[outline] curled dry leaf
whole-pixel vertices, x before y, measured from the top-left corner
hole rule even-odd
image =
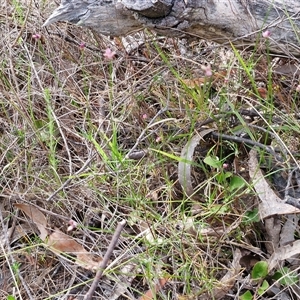
[[[259,212],[262,219],[275,215],[292,214],[296,213],[300,213],[300,209],[294,207],[290,205],[283,202],[270,187],[258,165],[258,161],[256,156],[257,152],[252,149],[249,154],[249,175],[252,180],[254,188],[261,201],[259,205]]]
[[[102,261],[102,257],[95,258],[93,254],[89,253],[82,245],[77,242],[71,237],[61,231],[57,228],[54,228],[54,231],[51,232],[47,230],[47,220],[44,214],[39,210],[32,205],[24,204],[15,204],[15,206],[21,210],[35,223],[38,228],[40,232],[40,237],[43,241],[49,248],[53,252],[59,255],[63,253],[76,256],[76,264],[90,270],[95,270],[99,267],[99,263]]]
[[[191,167],[193,159],[193,155],[196,147],[199,143],[207,134],[211,133],[215,129],[206,129],[198,133],[191,138],[184,147],[181,152],[181,156],[180,157],[181,159],[178,165],[178,174],[179,182],[187,196],[190,196],[194,194],[194,189],[192,185],[191,171]]]

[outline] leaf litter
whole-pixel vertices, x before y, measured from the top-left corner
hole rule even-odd
[[[53,231],[49,229],[46,216],[38,209],[32,205],[18,203],[14,205],[26,214],[33,222],[37,226],[40,233],[39,236],[43,241],[47,248],[53,252],[58,255],[64,254],[69,255],[75,255],[76,259],[75,263],[84,268],[90,270],[96,271],[102,259],[101,257],[95,258],[95,255],[90,253],[80,244],[71,237],[55,227]]]
[[[257,151],[253,149],[249,151],[249,174],[254,188],[260,200],[258,209],[260,217],[264,222],[265,228],[269,241],[266,246],[271,257],[266,260],[269,272],[280,265],[283,261],[290,259],[300,253],[300,241],[295,241],[294,236],[296,229],[296,224],[298,219],[297,215],[300,211],[297,207],[288,204],[277,195],[270,186],[260,168],[257,159]],[[193,156],[195,148],[205,135],[213,131],[213,129],[207,129],[191,138],[183,148],[181,154],[181,159],[178,164],[178,173],[179,181],[183,189],[188,196],[192,196],[195,192],[192,184],[191,173],[191,167],[193,163]],[[241,270],[240,260],[242,261],[243,257],[240,251],[236,248],[232,264],[232,271],[229,271],[220,281],[221,287],[213,289],[213,295],[214,299],[222,299],[229,291],[235,283]],[[279,220],[279,215],[286,215],[287,221],[283,224]],[[211,295],[206,297],[204,294],[202,299],[210,299]]]
[[[259,205],[259,213],[262,219],[264,219],[274,215],[283,215],[296,213],[300,213],[300,209],[295,208],[295,207],[285,203],[284,201],[280,199],[277,195],[271,188],[262,172],[259,167],[258,161],[256,157],[257,153],[254,149],[249,152],[249,173],[253,183],[254,188],[261,201]]]
[[[105,225],[120,216],[136,216],[137,220],[120,242],[122,248],[115,251],[116,258],[121,253],[124,258],[108,276],[114,283],[111,294],[104,293],[99,283],[98,299],[136,299],[148,295],[154,299],[209,299],[234,299],[243,283],[239,258],[249,256],[252,260],[263,259],[268,260],[271,270],[298,254],[298,244],[295,238],[297,210],[291,205],[292,214],[277,214],[281,209],[288,213],[287,203],[273,195],[269,183],[255,184],[264,177],[252,175],[254,189],[260,190],[265,203],[269,196],[276,209],[260,202],[261,225],[268,233],[267,242],[270,246],[267,252],[261,242],[249,237],[249,231],[243,233],[242,214],[250,205],[237,210],[237,203],[230,204],[233,212],[226,214],[214,210],[209,217],[203,215],[205,202],[196,202],[204,197],[196,188],[194,162],[198,158],[195,149],[203,132],[187,132],[182,129],[190,125],[190,117],[196,113],[198,118],[215,116],[222,110],[229,118],[228,107],[217,108],[224,86],[228,91],[228,101],[240,105],[253,86],[243,81],[244,90],[234,89],[241,84],[236,76],[240,71],[240,67],[228,71],[228,61],[235,60],[227,49],[218,49],[217,54],[206,41],[192,46],[197,57],[187,69],[193,72],[203,71],[203,66],[209,66],[212,76],[192,76],[180,73],[180,77],[190,78],[182,81],[191,89],[200,90],[210,83],[219,95],[207,95],[209,100],[208,113],[202,107],[202,95],[197,94],[197,101],[193,101],[179,89],[172,91],[170,82],[177,83],[148,43],[144,48],[145,40],[135,35],[127,45],[138,45],[134,48],[124,50],[121,39],[110,41],[94,36],[91,45],[98,39],[100,47],[105,48],[108,42],[118,58],[109,62],[103,60],[103,51],[93,47],[77,47],[77,39],[83,39],[85,30],[68,26],[66,33],[71,33],[72,42],[53,32],[49,35],[43,31],[41,42],[22,40],[31,50],[23,53],[23,42],[16,47],[6,47],[17,51],[14,60],[20,62],[17,72],[13,72],[3,64],[3,72],[7,78],[13,78],[8,89],[0,82],[4,95],[3,113],[0,120],[7,122],[0,134],[4,146],[1,156],[2,192],[9,201],[17,202],[13,197],[17,194],[28,201],[30,192],[47,200],[44,205],[63,203],[61,213],[74,217],[79,212],[86,227],[82,240],[75,239],[58,228],[50,226],[46,210],[39,211],[36,207],[19,207],[36,225],[45,247],[61,258],[59,262],[43,266],[49,276],[42,282],[44,286],[36,288],[30,283],[34,269],[30,263],[28,275],[28,284],[36,293],[36,298],[28,296],[21,284],[24,299],[45,299],[50,293],[55,297],[68,297],[63,290],[79,283],[84,287],[88,286],[90,278],[80,277],[80,272],[71,271],[70,265],[81,265],[87,271],[99,265],[89,251],[84,250],[89,237],[95,231],[93,246],[96,252],[106,241],[107,234]],[[51,82],[58,87],[51,87],[53,102],[52,111],[58,123],[56,157],[60,167],[55,170],[59,176],[58,184],[52,178],[54,173],[45,171],[49,152],[45,125],[49,121],[45,116],[44,97],[38,93],[42,85],[48,88]],[[90,144],[89,133],[94,139],[97,146],[110,158],[116,149],[137,162],[127,165],[119,162],[114,169],[114,161],[108,168]],[[24,247],[21,237],[34,231],[26,222],[14,227],[9,227],[10,243]],[[156,161],[149,145],[168,151],[182,161],[178,164]],[[186,47],[185,42],[157,38],[157,42],[176,54]],[[27,64],[22,64],[24,57],[40,70],[33,77]],[[156,201],[149,201],[145,206],[144,195],[158,190]],[[224,200],[221,192],[209,208],[222,207]],[[187,61],[185,54],[181,59],[172,61],[173,66],[179,66],[183,70]],[[25,112],[29,112],[36,122],[28,125],[19,107]],[[111,144],[107,143],[116,128],[117,148],[110,148]],[[36,22],[21,24],[30,33],[36,31]],[[130,185],[143,196],[132,199],[133,193],[125,194]],[[258,94],[266,100],[269,92],[266,87],[258,87]],[[223,60],[219,65],[226,65],[226,71],[211,64],[220,56]],[[146,111],[149,119],[159,118],[156,123],[146,125],[143,116]],[[276,96],[280,94],[281,106],[287,98],[282,89],[277,89]],[[84,198],[80,193],[88,187],[94,187],[96,198],[90,190]],[[178,180],[181,189],[177,194],[172,190]],[[15,40],[19,32],[14,32],[4,35]],[[163,277],[161,267],[170,273],[171,277]],[[201,209],[189,209],[191,204],[197,203]],[[189,269],[179,273],[187,263],[191,263]],[[209,285],[214,287],[209,294],[204,293]],[[174,172],[175,176],[166,180],[165,175]],[[54,280],[55,272],[62,276],[58,281]],[[155,218],[148,217],[151,209],[155,212]],[[210,277],[217,276],[217,281],[209,283]],[[69,299],[81,299],[79,295],[71,295]],[[68,282],[67,273],[72,275],[73,281]],[[20,95],[11,95],[12,90],[19,91]],[[68,260],[68,256],[75,256],[76,261]],[[154,268],[145,269],[147,262]],[[206,275],[206,281],[202,281],[202,272]],[[267,65],[262,64],[263,70],[269,70]],[[180,139],[172,141],[179,132]],[[132,201],[132,206],[126,203],[125,199]],[[158,283],[167,279],[163,287]],[[105,221],[99,219],[99,215],[105,216]],[[142,178],[139,172],[145,167]],[[43,47],[43,53],[35,51]],[[5,217],[9,220],[11,210]],[[36,126],[41,121],[44,127]],[[17,252],[12,251],[12,256],[17,256]],[[47,66],[53,66],[53,70],[48,70]],[[50,61],[43,61],[47,55]],[[166,97],[169,103],[166,111]],[[40,130],[44,136],[39,139]],[[254,161],[255,169],[260,169]],[[70,229],[76,227],[72,222]],[[10,49],[9,55],[15,55]],[[221,145],[221,139],[215,145]],[[95,126],[95,131],[88,132]]]
[[[300,209],[285,203],[284,200],[280,199],[271,188],[260,169],[257,158],[257,152],[252,149],[249,154],[249,171],[253,184],[254,189],[256,190],[257,194],[261,201],[259,204],[259,212],[261,217],[265,222],[265,229],[270,239],[271,245],[271,249],[269,252],[272,256],[267,260],[269,272],[283,262],[300,253],[300,240],[295,240],[294,235],[295,237],[296,228],[295,224],[299,221],[297,216],[295,220],[294,214],[300,214]],[[283,225],[282,224],[278,217],[280,215],[287,215],[287,219]]]

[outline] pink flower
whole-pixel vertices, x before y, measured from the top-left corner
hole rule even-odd
[[[68,225],[67,231],[71,231],[78,226],[78,223],[75,221],[71,219],[68,221],[69,227]]]
[[[265,38],[269,38],[271,36],[271,32],[268,30],[266,30],[266,31],[262,33],[262,36]]]
[[[85,42],[81,42],[79,45],[80,50],[83,50],[86,46]]]
[[[107,48],[104,53],[104,57],[108,60],[112,60],[114,57],[116,53],[117,52],[113,51],[109,48]]]
[[[147,114],[143,114],[142,117],[143,119],[147,119],[148,118]]]
[[[37,34],[33,34],[32,37],[33,39],[37,40],[41,39],[41,34],[35,33]]]
[[[211,66],[209,65],[205,66],[202,66],[202,70],[206,71],[205,72],[205,76],[209,77],[213,75],[212,74]]]
[[[300,84],[298,84],[296,88],[296,92],[298,92],[299,94],[300,90]]]
[[[228,169],[229,168],[229,164],[227,163],[223,163],[223,167],[224,169]]]

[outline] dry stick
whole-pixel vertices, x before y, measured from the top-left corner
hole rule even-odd
[[[243,143],[247,145],[257,146],[257,147],[262,149],[271,154],[275,156],[276,155],[276,151],[272,149],[272,147],[252,140],[236,136],[233,135],[233,136],[221,133],[216,132],[212,132],[211,135],[218,138],[225,140],[234,141],[234,142]]]
[[[99,269],[96,274],[92,284],[89,290],[84,297],[84,300],[91,300],[93,295],[102,276],[105,268],[114,249],[118,241],[120,235],[127,221],[123,220],[122,221],[118,223],[118,225],[109,245],[105,255],[101,263],[100,264]]]

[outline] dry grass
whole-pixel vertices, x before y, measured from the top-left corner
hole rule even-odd
[[[257,198],[251,187],[247,169],[247,149],[245,145],[210,137],[198,146],[194,155],[193,182],[195,195],[186,197],[178,181],[178,166],[181,150],[194,133],[202,130],[198,124],[210,118],[214,119],[207,125],[229,135],[241,128],[242,109],[257,108],[265,118],[254,123],[270,131],[271,124],[283,125],[279,133],[289,149],[297,152],[299,138],[297,76],[271,74],[269,67],[285,63],[283,59],[277,60],[260,54],[244,53],[239,58],[233,50],[221,48],[204,41],[190,44],[183,40],[162,38],[146,31],[124,39],[108,39],[89,30],[65,24],[42,28],[41,25],[55,4],[51,3],[19,2],[6,0],[0,15],[1,44],[0,91],[0,174],[2,245],[0,280],[0,299],[81,299],[88,289],[94,274],[49,251],[38,237],[35,225],[13,207],[14,203],[27,203],[43,209],[51,228],[58,227],[66,233],[68,219],[76,220],[80,226],[70,234],[88,250],[96,254],[104,254],[118,221],[125,219],[127,223],[110,263],[95,295],[95,299],[138,299],[162,278],[168,279],[166,285],[157,293],[157,299],[218,299],[220,280],[232,267],[233,254],[240,248],[245,257],[254,246],[257,252],[266,253],[263,223],[245,222],[245,214],[251,213],[257,205]],[[221,299],[237,299],[244,291],[256,289],[245,282],[247,271],[233,275],[234,281]],[[195,78],[204,78],[206,65],[211,65],[214,80],[192,89]],[[205,156],[221,159],[223,170],[201,163]],[[240,189],[232,189],[232,174],[248,182]],[[245,129],[245,133],[264,143],[262,131]],[[103,53],[108,47],[117,53],[112,60],[105,59]],[[227,171],[232,173],[228,179],[221,177]],[[212,230],[208,235],[203,234],[203,227]],[[127,157],[139,156],[139,160]]]

